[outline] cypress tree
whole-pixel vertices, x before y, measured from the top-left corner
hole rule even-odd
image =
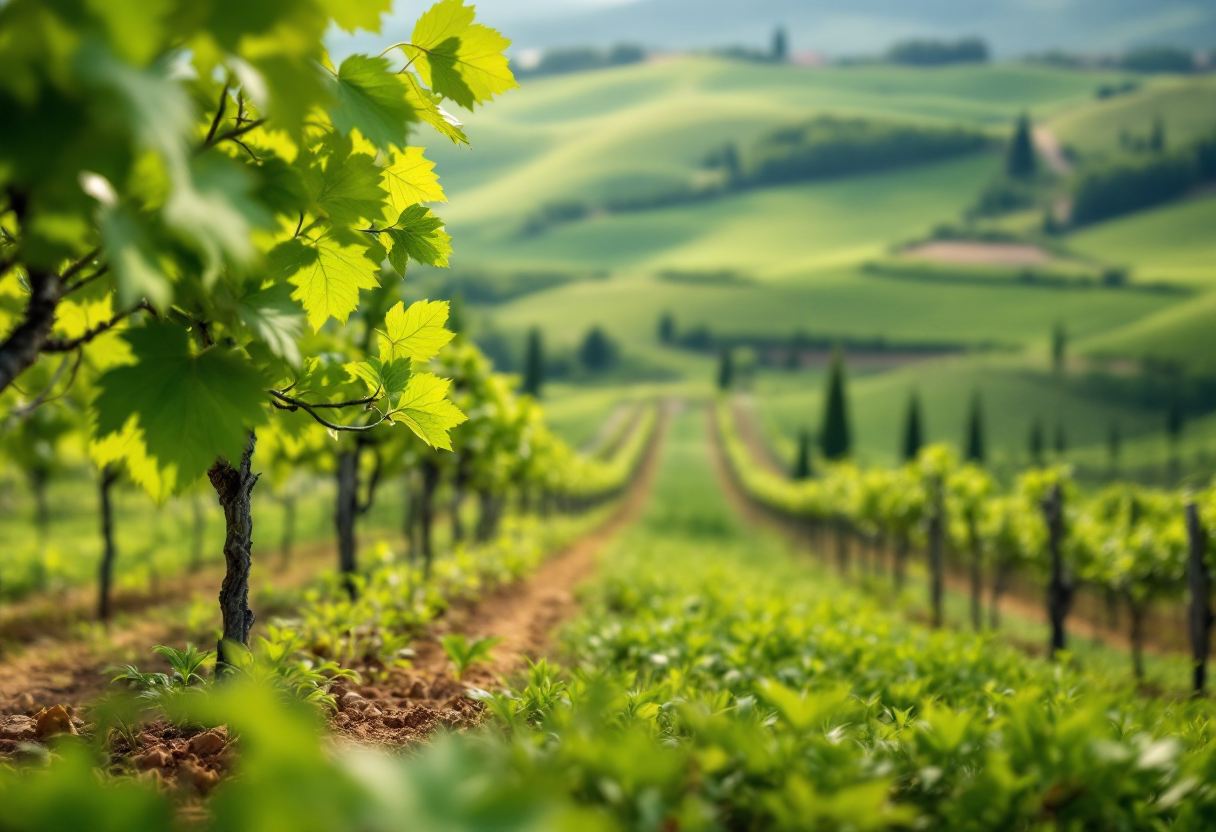
[[[457,335],[461,335],[466,333],[467,325],[465,317],[464,304],[462,293],[456,292],[452,297],[449,303],[449,315],[447,325],[447,329]]]
[[[1065,370],[1067,342],[1067,332],[1063,324],[1057,323],[1052,332],[1052,362],[1053,370],[1057,376],[1062,376]]]
[[[797,454],[792,474],[794,480],[805,480],[810,478],[813,470],[812,457],[812,438],[809,430],[803,428],[799,433]]]
[[[523,379],[521,389],[523,393],[531,395],[536,398],[540,398],[545,379],[544,354],[542,334],[538,327],[533,327],[528,334],[525,357]]]
[[[1180,439],[1185,419],[1180,396],[1176,391],[1171,397],[1166,416],[1166,426],[1167,434],[1172,445],[1176,446]]]
[[[825,459],[836,460],[847,458],[851,450],[851,440],[847,408],[843,354],[838,348],[834,351],[829,373],[822,432],[820,437],[821,451]]]
[[[1008,175],[1014,178],[1025,179],[1033,177],[1037,169],[1037,162],[1034,149],[1031,124],[1028,115],[1024,114],[1018,118],[1013,139],[1009,148],[1006,165]]]
[[[918,395],[914,390],[910,396],[906,413],[902,451],[904,461],[911,461],[916,458],[923,444],[923,433],[920,404]]]
[[[598,326],[594,326],[587,333],[580,347],[578,358],[588,372],[597,373],[610,369],[617,359],[617,346],[606,333]]]
[[[1161,117],[1157,116],[1154,120],[1148,143],[1149,150],[1155,153],[1160,153],[1164,151],[1166,142],[1165,135],[1165,129],[1163,121]]]
[[[726,391],[732,387],[734,378],[733,356],[730,348],[723,348],[720,354],[717,381],[719,390]]]
[[[966,461],[982,466],[986,461],[986,453],[982,404],[980,393],[974,392],[972,399],[968,423],[966,442]]]
[[[1029,451],[1032,464],[1038,466],[1042,465],[1044,448],[1044,439],[1042,423],[1037,417],[1032,424],[1029,440]]]
[[[666,312],[659,318],[658,329],[658,337],[660,342],[664,344],[671,344],[675,338],[675,322],[674,317],[671,312]]]
[[[785,63],[788,58],[788,36],[784,27],[778,27],[774,32],[772,43],[771,56],[772,60],[776,63]]]

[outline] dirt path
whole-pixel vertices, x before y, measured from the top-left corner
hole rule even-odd
[[[729,468],[721,444],[714,411],[709,408],[710,452],[713,466],[720,485],[728,500],[739,514],[749,523],[773,528],[785,536],[793,546],[805,550],[808,544],[805,532],[754,502],[743,492]],[[1131,643],[1126,633],[1111,629],[1075,611],[1068,619],[1068,632],[1070,637],[1095,641],[1120,650],[1130,651]],[[1048,621],[1044,601],[1021,594],[1016,586],[1002,596],[998,608],[1002,617],[1011,616],[1044,624]],[[961,568],[952,567],[947,569],[945,580],[948,588],[964,597],[970,597],[970,579]],[[1180,652],[1173,643],[1150,635],[1146,639],[1145,649],[1156,652]],[[1042,646],[1018,642],[1018,646],[1034,652],[1043,652]],[[987,586],[984,587],[985,621],[990,600]],[[740,425],[740,434],[746,433]]]
[[[601,527],[577,541],[561,553],[545,562],[535,574],[500,591],[468,609],[447,617],[435,631],[436,637],[446,632],[458,631],[473,636],[485,636],[503,639],[495,649],[495,661],[480,674],[480,678],[508,675],[526,666],[526,661],[544,656],[551,645],[551,637],[559,625],[573,616],[578,609],[573,590],[594,572],[597,557],[604,547],[639,516],[648,502],[659,463],[666,420],[666,414],[660,420],[642,466],[634,483],[612,515]]]
[[[476,603],[455,606],[412,646],[416,652],[411,669],[394,671],[371,683],[336,687],[339,707],[330,724],[341,739],[398,746],[421,742],[439,725],[459,726],[479,721],[481,706],[464,696],[468,687],[496,688],[502,679],[525,666],[526,658],[544,655],[554,629],[577,610],[573,589],[594,570],[596,557],[603,547],[641,513],[648,499],[657,467],[666,418],[662,415],[636,478],[606,522],[545,562],[534,575],[503,588]],[[172,609],[157,609],[108,634],[64,640],[44,639],[0,664],[0,728],[4,727],[5,715],[24,715],[62,703],[79,721],[78,708],[97,698],[109,685],[103,669],[128,660],[148,664],[151,644],[182,642],[187,636],[182,622],[167,615]],[[452,678],[438,638],[449,632],[501,638],[492,663],[474,667],[460,683]],[[300,558],[296,567],[275,579],[278,588],[304,584],[317,573],[310,559]],[[184,742],[170,726],[162,726],[164,737],[154,732],[147,741],[153,746]]]
[[[1033,137],[1035,148],[1044,159],[1053,172],[1060,176],[1068,176],[1072,171],[1072,165],[1056,135],[1048,127],[1038,126],[1033,129]]]
[[[382,746],[406,746],[424,742],[439,725],[457,728],[475,724],[483,718],[482,706],[468,697],[470,689],[497,690],[530,660],[542,657],[551,649],[554,631],[578,611],[574,590],[594,572],[597,556],[610,541],[639,516],[648,501],[661,456],[661,449],[670,408],[662,412],[639,473],[613,513],[601,526],[544,562],[537,572],[472,604],[455,607],[411,645],[415,652],[410,668],[391,671],[386,678],[367,685],[348,685],[336,690],[340,709],[329,722],[336,735],[343,741]],[[450,633],[462,633],[470,638],[487,637],[502,639],[493,650],[493,661],[472,667],[460,682],[454,679],[439,639]]]
[[[188,637],[181,609],[196,600],[213,601],[223,577],[219,571],[212,569],[185,575],[162,595],[150,596],[146,605],[133,618],[104,630],[94,624],[85,635],[71,634],[81,622],[65,618],[5,657],[0,664],[0,716],[58,704],[78,706],[95,698],[107,688],[108,679],[103,672],[108,666],[130,662],[149,663],[152,645],[181,643]],[[254,575],[250,594],[256,598],[264,589],[285,590],[300,588],[316,578],[319,570],[335,562],[333,543],[325,542],[298,548],[287,570],[265,569]],[[62,628],[67,628],[68,636],[64,637]]]

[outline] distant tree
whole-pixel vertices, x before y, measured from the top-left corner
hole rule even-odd
[[[545,366],[543,342],[543,337],[539,328],[534,327],[529,331],[527,340],[521,389],[523,393],[529,394],[536,398],[540,398],[545,380]]]
[[[1034,148],[1031,123],[1028,114],[1022,114],[1016,123],[1014,136],[1009,148],[1006,163],[1006,169],[1009,176],[1019,179],[1025,179],[1033,177],[1037,171],[1037,161]]]
[[[720,354],[717,381],[719,390],[726,391],[732,387],[734,379],[734,365],[732,351],[728,348],[723,348]]]
[[[1118,474],[1120,460],[1122,441],[1121,429],[1117,420],[1111,423],[1107,439],[1107,445],[1110,473],[1112,477]]]
[[[1043,461],[1045,440],[1041,421],[1037,417],[1032,424],[1029,439],[1029,453],[1032,464],[1037,466],[1042,465]]]
[[[969,37],[954,41],[918,39],[908,40],[894,44],[886,53],[887,60],[893,63],[927,66],[955,63],[986,62],[989,57],[989,51],[986,43],[979,38]]]
[[[966,441],[966,461],[982,466],[986,460],[986,453],[982,403],[980,395],[978,391],[973,394],[968,422]]]
[[[671,344],[675,340],[676,334],[676,325],[674,317],[672,313],[668,311],[661,316],[658,323],[658,337],[660,342],[664,344]]]
[[[1154,119],[1148,142],[1148,148],[1151,152],[1160,153],[1164,151],[1166,146],[1165,128],[1163,119],[1159,115]]]
[[[463,294],[455,291],[449,303],[449,314],[447,326],[450,331],[458,335],[466,334],[467,328],[467,322],[465,316],[465,307]]]
[[[851,439],[848,415],[844,361],[842,352],[838,347],[833,354],[829,374],[822,431],[820,437],[821,451],[825,459],[838,460],[847,458],[851,452]]]
[[[1057,458],[1061,460],[1065,457],[1067,450],[1067,444],[1065,430],[1062,422],[1057,422],[1054,438],[1054,450]]]
[[[593,326],[587,333],[579,349],[579,360],[586,370],[592,373],[599,373],[608,370],[615,364],[618,357],[618,347],[605,332],[598,326]]]
[[[1067,331],[1063,324],[1057,323],[1053,329],[1052,336],[1051,354],[1053,370],[1057,376],[1062,376],[1065,370],[1066,360],[1067,338]]]
[[[812,439],[811,432],[805,428],[799,431],[797,453],[792,472],[793,480],[805,480],[810,478],[813,472],[812,453]]]
[[[918,395],[914,390],[910,395],[906,414],[903,437],[902,453],[904,461],[912,461],[917,457],[923,445],[923,432],[920,403]]]
[[[1127,53],[1120,59],[1120,66],[1125,69],[1141,72],[1189,73],[1195,69],[1195,58],[1193,52],[1168,46],[1145,46]]]
[[[788,34],[784,27],[778,26],[774,32],[772,41],[771,58],[776,63],[785,63],[788,59]]]
[[[1166,416],[1166,429],[1169,446],[1168,475],[1169,484],[1173,485],[1179,480],[1181,471],[1181,464],[1179,452],[1181,436],[1183,431],[1185,419],[1180,395],[1176,390],[1170,399]]]

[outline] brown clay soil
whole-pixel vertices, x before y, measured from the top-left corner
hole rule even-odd
[[[411,668],[391,671],[385,681],[338,690],[340,711],[330,719],[336,734],[345,740],[389,746],[409,746],[425,739],[437,726],[462,727],[480,722],[482,707],[464,694],[473,689],[493,690],[526,668],[528,662],[550,653],[554,631],[577,612],[575,589],[593,573],[599,552],[640,514],[648,501],[660,458],[666,418],[662,415],[637,477],[606,523],[549,559],[530,577],[506,586],[476,602],[455,607],[433,625],[427,635],[415,641]],[[473,666],[459,682],[453,678],[439,639],[450,632],[499,639],[489,663]]]
[[[709,411],[713,465],[722,488],[737,512],[749,522],[758,525],[766,525],[779,531],[800,547],[806,548],[806,533],[794,524],[750,500],[739,486],[726,463],[713,410]],[[1099,642],[1121,650],[1130,651],[1131,645],[1127,632],[1109,627],[1101,621],[1102,611],[1097,598],[1081,593],[1076,600],[1067,624],[1069,636]],[[1015,578],[999,602],[1000,616],[1011,616],[1040,623],[1048,621],[1045,605],[1037,587]],[[1176,631],[1186,625],[1172,610],[1153,610],[1146,624],[1145,650],[1156,652],[1183,652],[1186,648]],[[748,424],[749,413],[746,409],[734,408],[740,435],[754,457],[766,464],[771,457],[765,456],[755,423]],[[969,598],[971,584],[966,570],[957,564],[949,564],[945,576],[946,586],[954,592]],[[1032,652],[1042,652],[1042,647],[1021,643],[1017,645]],[[985,621],[990,600],[985,586]]]
[[[466,695],[472,689],[494,687],[548,650],[553,630],[576,611],[574,588],[593,572],[598,552],[641,512],[650,494],[666,419],[662,417],[638,475],[607,522],[545,562],[535,574],[475,602],[455,606],[414,644],[412,667],[382,673],[363,684],[344,682],[332,688],[339,709],[328,720],[336,740],[403,748],[422,742],[438,727],[463,728],[479,723],[484,708]],[[0,757],[21,758],[30,746],[57,734],[89,733],[87,704],[102,694],[108,684],[102,670],[126,653],[146,656],[149,645],[182,640],[182,627],[161,617],[147,616],[108,634],[102,643],[87,639],[43,640],[0,664]],[[170,784],[188,785],[204,796],[227,771],[233,752],[225,730],[188,730],[160,721],[142,726],[131,748],[124,737],[112,740],[113,772],[144,771]],[[453,678],[438,639],[451,631],[500,639],[490,663],[473,667],[460,682]],[[276,585],[303,584],[316,572],[301,565],[279,576]]]
[[[984,265],[1026,267],[1040,266],[1052,263],[1055,259],[1050,253],[1034,245],[1017,243],[995,243],[976,241],[946,241],[942,240],[920,244],[904,251],[902,255],[905,259],[931,261],[962,265]]]

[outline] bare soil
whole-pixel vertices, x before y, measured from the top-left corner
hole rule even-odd
[[[902,256],[907,259],[920,260],[962,265],[989,265],[1023,267],[1044,266],[1056,261],[1050,253],[1034,245],[1018,243],[1004,243],[973,241],[932,241],[915,246],[903,252]]]
[[[425,740],[436,726],[463,727],[480,722],[483,706],[464,695],[471,689],[495,689],[551,650],[554,631],[578,611],[575,589],[593,573],[598,555],[608,543],[639,516],[648,501],[659,462],[666,417],[662,416],[636,479],[607,522],[548,560],[532,576],[504,587],[474,603],[454,607],[414,644],[415,656],[409,669],[392,671],[385,682],[349,688],[356,695],[340,694],[340,711],[331,718],[331,727],[344,740],[390,746],[408,746]],[[445,634],[458,632],[470,637],[500,638],[489,663],[473,666],[460,681],[454,679],[439,639]]]
[[[545,562],[535,574],[473,603],[456,605],[413,645],[415,653],[411,668],[389,670],[367,684],[342,683],[332,688],[339,708],[328,720],[337,741],[400,748],[422,743],[437,727],[462,728],[477,724],[483,717],[483,706],[466,695],[471,688],[492,688],[548,651],[553,630],[577,611],[574,588],[594,571],[596,556],[609,541],[640,514],[647,501],[656,469],[666,418],[660,420],[638,476],[606,523]],[[163,615],[148,614],[110,632],[103,638],[39,639],[0,664],[0,758],[22,758],[30,744],[41,744],[56,733],[89,733],[88,705],[108,688],[105,667],[136,656],[145,664],[151,644],[180,642],[187,634]],[[132,748],[123,737],[112,741],[113,772],[142,771],[171,784],[188,785],[204,796],[225,773],[232,753],[223,728],[208,732],[188,731],[162,721],[143,726]],[[450,631],[501,639],[490,663],[473,667],[461,681],[453,678],[439,638]],[[300,558],[291,569],[274,577],[275,586],[302,585],[316,574],[310,558]]]

